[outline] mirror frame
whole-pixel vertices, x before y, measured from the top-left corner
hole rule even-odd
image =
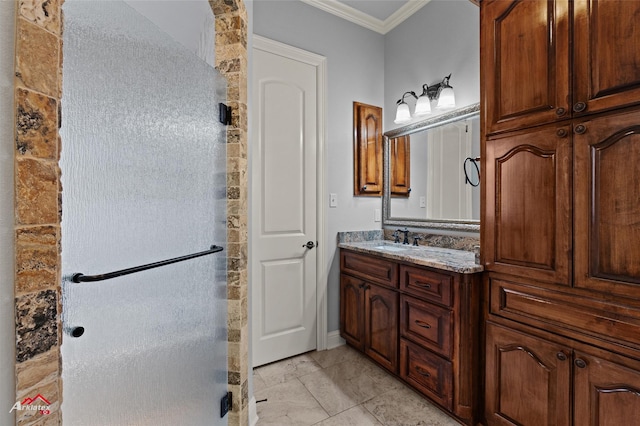
[[[391,217],[390,170],[390,140],[399,137],[426,130],[470,117],[478,114],[480,110],[480,104],[477,103],[461,108],[430,118],[425,119],[384,133],[383,150],[383,185],[382,208],[382,226],[392,226],[416,228],[424,228],[455,231],[472,232],[480,232],[480,220],[475,220],[419,219],[396,217]]]

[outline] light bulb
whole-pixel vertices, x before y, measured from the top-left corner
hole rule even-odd
[[[454,92],[452,87],[445,87],[441,89],[438,100],[437,107],[439,109],[451,108],[455,107],[455,97]]]
[[[415,109],[414,116],[421,116],[426,115],[431,113],[431,107],[430,100],[427,95],[422,95],[417,100]]]
[[[411,117],[409,107],[405,102],[402,102],[398,105],[397,110],[396,117],[394,121],[394,123],[399,124],[407,122],[411,120]]]

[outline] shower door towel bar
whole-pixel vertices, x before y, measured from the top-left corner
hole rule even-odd
[[[203,256],[222,251],[223,247],[212,245],[209,250],[199,252],[183,256],[129,268],[108,273],[95,275],[85,275],[81,273],[77,273],[72,276],[72,281],[76,283],[101,281],[139,272],[167,265]]]

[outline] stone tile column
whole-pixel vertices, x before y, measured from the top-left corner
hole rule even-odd
[[[51,414],[45,415],[36,411],[19,411],[15,418],[18,425],[52,425],[60,423],[61,386],[59,361],[60,329],[60,172],[58,167],[59,149],[59,110],[61,94],[61,0],[18,0],[17,5],[16,30],[15,101],[15,240],[16,253],[15,276],[16,352],[16,399],[20,401],[39,394],[51,403]]]
[[[247,74],[248,70],[247,49],[247,14],[242,0],[210,0],[215,18],[216,41],[215,45],[216,67],[228,80],[227,104],[232,108],[232,123],[227,130],[227,142],[228,254],[228,326],[229,356],[228,367],[229,389],[233,394],[233,409],[229,414],[229,425],[248,425],[248,375],[250,370],[248,352],[249,339],[248,326],[247,285],[248,287],[247,263],[247,193],[248,189],[247,168]]]

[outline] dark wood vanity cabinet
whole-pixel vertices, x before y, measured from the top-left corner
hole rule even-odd
[[[340,320],[340,333],[347,343],[366,354],[373,360],[395,374],[419,392],[438,404],[468,425],[475,425],[479,418],[480,326],[480,289],[479,274],[459,274],[390,260],[382,257],[341,249]]]
[[[640,28],[635,17],[640,14],[640,2],[620,0],[570,0],[534,1],[489,0],[481,2],[482,131],[483,205],[481,233],[487,320],[485,356],[485,421],[490,425],[640,425],[640,226],[640,66]]]

